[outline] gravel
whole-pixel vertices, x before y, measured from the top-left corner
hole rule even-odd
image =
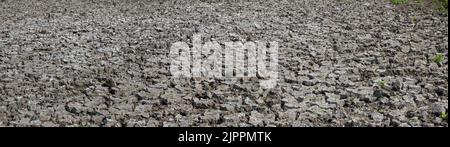
[[[448,126],[448,122],[440,118],[439,114],[448,110],[448,16],[416,5],[394,6],[387,0],[366,1],[360,0],[307,0],[279,1],[275,0],[259,1],[220,2],[214,0],[192,1],[129,1],[115,0],[111,1],[1,0],[0,5],[0,74],[0,126],[13,126],[78,127],[82,126],[105,127],[144,127],[215,126],[249,127],[254,126],[304,127],[321,126],[349,127],[370,126],[380,127],[391,126],[407,127],[416,126]],[[206,78],[194,79],[177,79],[172,77],[169,68],[170,64],[169,51],[171,44],[180,41],[191,43],[193,34],[203,33],[203,40],[215,40],[222,43],[229,41],[277,41],[280,47],[277,86],[271,89],[261,88],[257,79],[241,80],[230,82]],[[432,60],[439,52],[445,56],[443,63],[436,63]],[[384,87],[377,82],[381,79],[387,82]]]

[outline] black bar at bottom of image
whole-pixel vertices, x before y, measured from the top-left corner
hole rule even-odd
[[[81,145],[86,142],[116,144],[138,145],[143,142],[148,143],[154,143],[166,145],[184,145],[182,144],[206,145],[227,144],[231,145],[236,144],[267,144],[269,145],[291,143],[304,143],[309,142],[324,145],[348,144],[348,141],[357,141],[369,142],[373,145],[384,145],[389,141],[399,142],[401,144],[405,144],[426,141],[430,143],[438,143],[444,140],[445,135],[438,135],[439,132],[445,132],[446,128],[207,128],[198,128],[195,127],[191,128],[0,128],[1,140],[6,141],[13,141],[18,137],[27,141],[14,143],[16,144],[33,142],[37,144],[41,143],[46,144],[55,141]]]

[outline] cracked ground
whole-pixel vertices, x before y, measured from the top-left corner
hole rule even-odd
[[[284,0],[224,2],[211,0],[188,1],[90,0],[28,0],[0,0],[0,126],[52,126],[73,127],[89,126],[166,127],[212,126],[250,127],[254,126],[281,127],[343,126],[352,127],[367,126],[378,127],[441,126],[448,127],[446,115],[448,108],[448,17],[446,13],[438,13],[417,5],[395,5],[383,0]],[[279,42],[279,78],[275,88],[265,89],[259,86],[258,79],[242,80],[232,82],[215,79],[201,79],[173,78],[169,69],[171,61],[168,56],[171,44],[180,41],[191,43],[192,35],[202,32],[204,41],[213,40],[220,42],[265,40]]]

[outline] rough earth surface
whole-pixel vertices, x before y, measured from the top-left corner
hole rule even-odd
[[[397,126],[401,127],[418,126],[448,126],[447,120],[440,115],[448,111],[448,16],[417,5],[397,6],[382,0],[310,0],[224,1],[202,0],[196,1],[80,0],[0,0],[0,126],[70,126],[135,127],[236,126],[299,127],[322,126]],[[278,41],[280,46],[279,77],[277,86],[272,89],[261,88],[257,79],[232,82],[215,79],[176,79],[172,77],[169,68],[171,61],[168,57],[171,44],[178,41],[191,42],[192,35],[201,32],[205,41],[213,39],[220,42],[235,41]],[[444,55],[443,62],[435,62],[434,58],[439,53]]]

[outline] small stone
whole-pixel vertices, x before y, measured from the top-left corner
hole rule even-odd
[[[230,114],[226,115],[223,117],[226,122],[237,123],[247,120],[245,113],[232,113],[234,114]]]
[[[128,121],[126,125],[126,127],[144,127],[146,124],[144,120],[139,120],[139,121],[135,119],[132,119],[128,120]]]
[[[246,105],[250,105],[253,106],[257,105],[253,100],[248,97],[246,97],[244,101],[245,106]]]
[[[207,122],[212,123],[214,124],[219,122],[221,114],[221,111],[219,110],[207,110],[203,115],[201,118],[202,120]]]
[[[369,103],[373,102],[377,100],[377,97],[371,96],[363,96],[365,97],[361,97],[360,99],[365,102],[368,103]]]
[[[349,92],[356,95],[357,97],[361,98],[365,98],[372,99],[370,98],[373,93],[374,93],[373,89],[368,87],[363,87],[365,88],[354,89],[350,89],[350,88],[346,90]]]
[[[214,106],[212,105],[214,104],[212,100],[208,99],[202,99],[194,98],[193,103],[193,105],[195,108],[204,109]]]
[[[158,98],[160,95],[162,91],[161,89],[157,88],[151,88],[147,90],[148,92],[146,96],[148,96],[148,98],[153,99]]]
[[[92,116],[91,118],[94,123],[98,124],[102,124],[103,121],[105,117],[101,115],[94,115],[96,116]]]
[[[392,83],[392,87],[391,87],[393,91],[400,91],[402,88],[402,83],[401,82],[397,80],[398,81],[395,81]]]
[[[137,114],[145,118],[149,118],[150,117],[150,113],[147,112],[151,111],[152,107],[152,105],[137,105],[134,110]]]
[[[232,34],[229,34],[229,36],[232,42],[233,41],[239,41],[240,39],[238,35],[234,33],[230,33]]]
[[[160,126],[158,121],[152,119],[148,121],[146,125],[148,127],[159,127]]]
[[[177,123],[173,122],[163,122],[163,127],[179,127],[179,125]]]
[[[298,83],[298,81],[296,77],[292,76],[286,76],[284,79],[286,83]]]
[[[263,123],[264,115],[256,111],[252,111],[250,116],[249,123],[253,125],[254,126],[263,126]]]
[[[313,86],[315,83],[311,80],[305,80],[307,81],[303,81],[302,84],[306,86]]]
[[[445,89],[441,87],[437,87],[436,89],[435,87],[435,91],[438,96],[442,96],[446,95],[445,92],[446,90]]]
[[[412,126],[406,123],[402,123],[398,126],[401,127],[410,127]]]
[[[340,96],[333,93],[325,93],[326,99],[327,102],[331,104],[338,104],[340,97]]]
[[[116,86],[116,82],[111,78],[107,78],[107,80],[106,78],[102,86],[107,87],[111,87],[109,88],[114,87]]]
[[[401,49],[402,52],[405,53],[409,53],[411,49],[411,47],[407,46],[402,46]]]
[[[105,126],[108,127],[120,127],[121,126],[120,123],[115,120],[111,119],[108,119],[107,117]]]
[[[426,98],[423,97],[423,95],[414,95],[414,100],[420,102],[424,101]]]
[[[166,91],[165,93],[160,96],[160,104],[163,105],[169,105],[170,103],[171,102],[179,100],[181,100],[181,96],[180,98],[175,91]]]
[[[261,29],[262,28],[261,25],[260,25],[257,23],[255,23],[255,26],[257,29]]]
[[[294,96],[289,95],[285,95],[285,99],[284,97],[281,101],[282,101],[283,108],[288,109],[292,109],[299,108],[301,105],[300,106],[298,100],[293,97]]]
[[[440,104],[439,103],[435,103],[431,105],[430,108],[432,113],[435,114],[440,114],[441,112],[445,112],[445,108]]]
[[[139,100],[149,99],[150,97],[148,93],[143,91],[141,91],[137,93],[136,96],[138,99]]]
[[[374,121],[378,122],[382,122],[383,118],[384,120],[384,115],[382,115],[382,114],[377,112],[373,112],[371,115],[371,117]]]
[[[59,125],[52,122],[44,122],[43,124],[42,122],[42,127],[59,127]]]
[[[383,89],[376,89],[373,94],[376,98],[389,97],[389,95],[387,91]]]
[[[278,118],[282,120],[293,121],[295,121],[297,118],[297,112],[292,110],[288,110],[285,112],[279,112],[278,114]]]
[[[34,120],[29,122],[31,123],[29,125],[32,127],[38,127],[42,124],[40,120]]]
[[[236,108],[232,105],[228,104],[221,104],[220,107],[221,110],[228,111],[232,111]]]
[[[403,113],[399,110],[393,110],[388,113],[389,118],[394,118],[398,119],[399,117],[403,115]]]
[[[385,97],[381,97],[383,98],[379,98],[379,101],[383,104],[387,104],[389,101],[389,99]]]
[[[163,30],[164,29],[160,27],[157,27],[154,29],[158,32],[162,32]]]
[[[84,111],[84,108],[81,106],[83,105],[77,102],[71,102],[67,104],[66,109],[68,112],[75,113],[80,113]]]

